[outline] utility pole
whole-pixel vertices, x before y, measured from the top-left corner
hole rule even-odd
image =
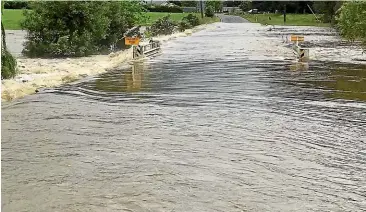
[[[201,16],[202,20],[204,18],[203,11],[203,4],[202,0],[200,0],[200,4]]]

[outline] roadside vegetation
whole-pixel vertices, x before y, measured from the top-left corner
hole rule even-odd
[[[366,2],[348,2],[344,3],[340,9],[339,15],[336,19],[338,28],[342,36],[351,41],[356,41],[358,40],[362,42],[366,51]]]
[[[27,39],[23,50],[23,54],[28,57],[78,57],[101,53],[107,51],[112,46],[116,45],[126,31],[145,19],[144,11],[139,2],[132,1],[112,2],[103,2],[61,1],[53,2],[44,1],[40,2],[31,2],[31,10],[25,10],[24,14],[24,18],[21,24],[22,28],[27,30]]]
[[[150,26],[146,34],[151,36],[166,35],[192,28],[198,25],[219,21],[218,17],[207,17],[201,18],[200,14],[196,13],[180,13],[180,8],[175,6],[170,8],[163,6],[155,7],[148,7],[140,2],[136,1],[124,1],[120,2],[116,1],[100,2],[66,1],[50,2],[46,1],[32,2],[18,2],[4,2],[8,9],[3,10],[2,17],[2,78],[10,78],[15,76],[16,72],[16,59],[7,51],[4,37],[5,35],[5,29],[20,29],[27,30],[27,39],[22,52],[24,56],[32,58],[82,57],[91,55],[111,52],[113,50],[120,50],[128,47],[124,46],[123,36],[125,32],[135,26],[143,25]],[[146,12],[148,11],[158,11],[156,12]]]

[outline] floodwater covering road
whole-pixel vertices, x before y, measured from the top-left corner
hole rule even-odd
[[[37,94],[4,104],[2,110],[2,211],[238,211],[365,211],[366,207],[366,139],[366,65],[355,65],[331,61],[310,61],[307,67],[294,63],[292,52],[267,28],[251,23],[216,23],[213,28],[198,32],[189,37],[181,37],[164,45],[162,54],[150,60],[124,66],[117,70],[55,89],[47,89]]]

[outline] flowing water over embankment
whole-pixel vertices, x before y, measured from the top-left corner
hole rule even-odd
[[[330,61],[310,61],[308,65],[294,63],[292,53],[273,32],[255,24],[231,24],[219,23],[215,29],[201,31],[189,37],[182,37],[164,45],[162,54],[150,60],[124,66],[117,70],[55,89],[49,89],[4,105],[2,109],[2,210],[8,211],[209,211],[364,211],[366,207],[366,148],[366,66]]]
[[[56,87],[83,78],[87,76],[91,76],[103,73],[109,70],[112,70],[124,63],[132,60],[132,48],[115,52],[108,55],[95,55],[87,57],[73,58],[42,59],[38,58],[34,59],[30,58],[21,57],[22,46],[21,42],[25,41],[25,32],[16,30],[15,32],[9,33],[7,38],[14,43],[10,43],[10,52],[19,57],[17,59],[18,71],[17,76],[11,79],[1,80],[1,101],[4,102],[23,97],[34,93],[43,88]],[[211,25],[199,25],[199,26],[180,32],[169,35],[155,37],[152,39],[165,42],[178,37],[183,37],[191,35],[194,32],[204,29],[208,29],[212,27]]]

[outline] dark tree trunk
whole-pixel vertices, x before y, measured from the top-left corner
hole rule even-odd
[[[5,30],[3,24],[3,22],[1,22],[1,26],[2,36],[2,49],[6,49],[6,45],[5,34]]]

